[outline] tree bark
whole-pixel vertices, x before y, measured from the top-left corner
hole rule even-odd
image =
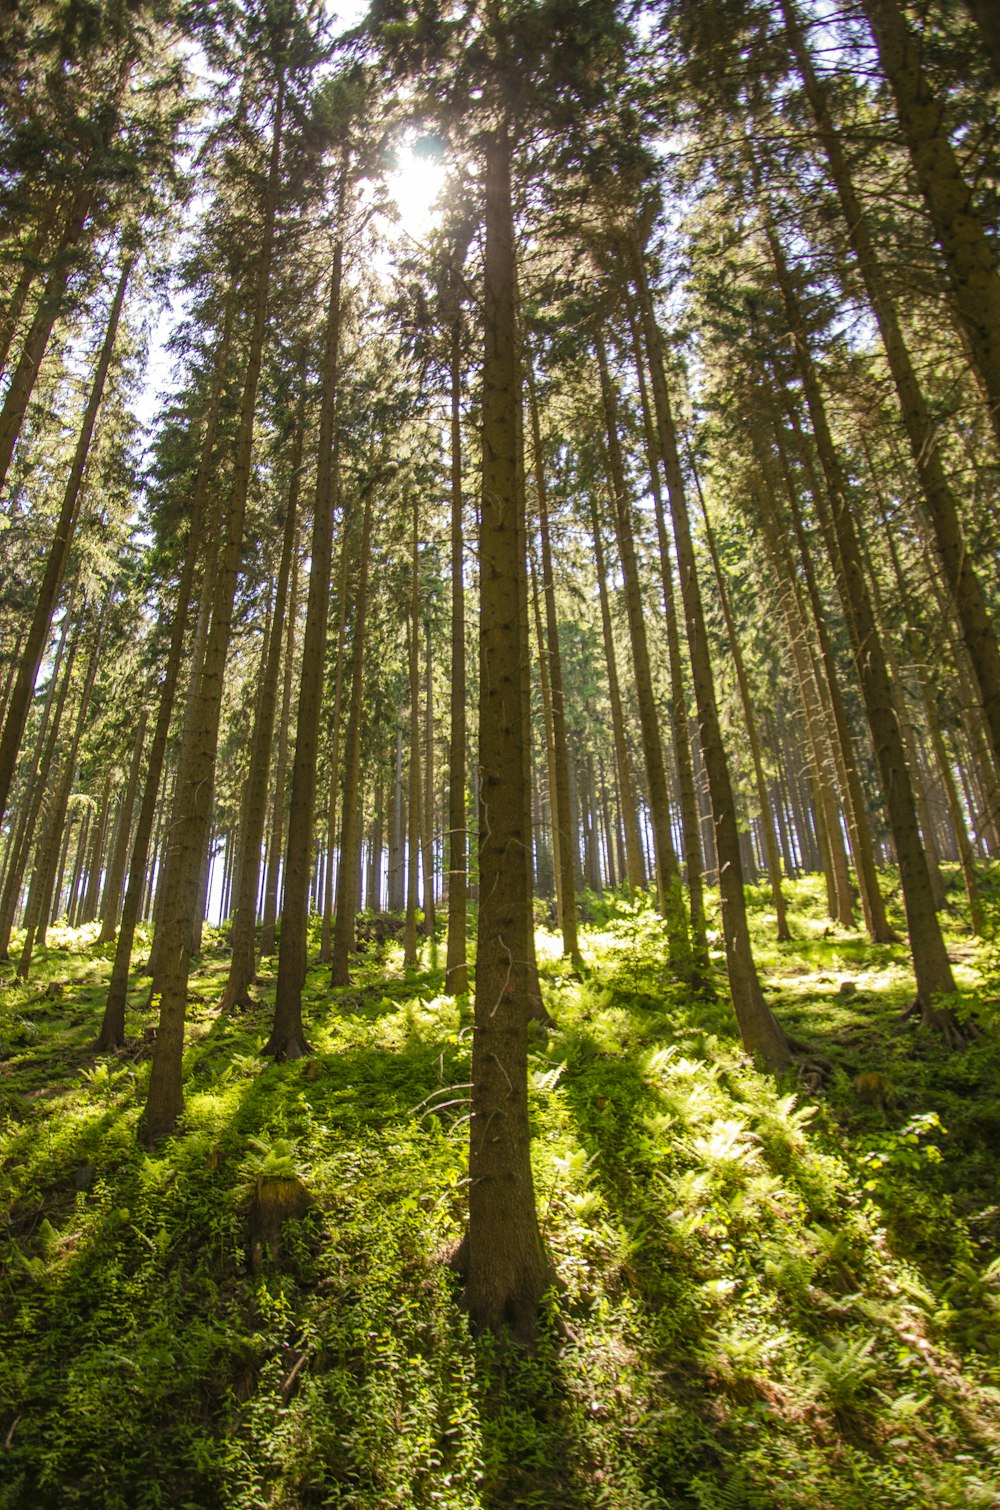
[[[480,813],[479,836],[480,906],[473,1041],[469,1173],[469,1221],[462,1251],[466,1304],[476,1329],[509,1334],[529,1346],[535,1338],[539,1303],[548,1279],[533,1191],[527,1106],[527,1022],[532,1003],[528,945],[533,922],[525,854],[531,835],[525,832],[523,679],[528,671],[521,661],[520,588],[526,569],[518,433],[521,390],[515,315],[515,258],[510,179],[510,145],[502,124],[490,136],[486,147],[482,511],[480,535]]]
[[[461,432],[461,312],[453,320],[450,349],[450,428],[451,632],[450,721],[448,791],[448,936],[446,962],[446,990],[452,995],[466,994],[470,988],[467,960],[467,828],[466,805],[467,756],[465,612],[462,449]]]
[[[53,541],[48,554],[15,684],[10,697],[0,743],[0,818],[5,811],[11,782],[36,678],[49,633],[78,516],[81,487],[94,429],[111,361],[124,298],[134,259],[128,257],[123,263],[94,374],[69,473],[67,477]]]
[[[1000,275],[996,257],[949,138],[944,105],[932,89],[924,71],[921,56],[921,38],[911,28],[897,0],[862,0],[862,7],[875,37],[882,69],[895,100],[899,124],[944,262],[955,307],[985,393],[992,425],[1000,446]],[[1000,717],[1000,704],[994,716]]]
[[[267,325],[268,298],[273,255],[285,85],[278,82],[265,196],[263,236],[256,267],[251,328],[235,450],[232,490],[216,574],[212,622],[201,675],[191,693],[194,702],[190,761],[179,782],[179,814],[171,837],[170,884],[160,925],[163,938],[161,1003],[142,1130],[144,1141],[151,1144],[172,1132],[183,1105],[182,1064],[188,978],[211,811],[225,664],[229,646],[251,473],[256,397]]]
[[[361,739],[364,709],[364,661],[367,603],[373,520],[373,496],[378,479],[370,478],[364,489],[351,670],[351,695],[344,749],[345,765],[341,832],[331,978],[333,987],[350,984],[349,961],[355,947],[355,930],[359,901],[360,868],[362,848],[363,808],[361,785]]]
[[[793,1055],[791,1043],[764,999],[753,958],[746,909],[735,803],[714,693],[714,679],[675,431],[666,383],[660,334],[655,320],[643,253],[637,241],[634,245],[635,282],[649,365],[660,452],[665,474],[679,568],[703,758],[710,790],[719,873],[720,898],[729,983],[741,1038],[747,1050],[773,1069],[787,1068]]]
[[[913,365],[869,226],[860,203],[830,109],[826,88],[816,76],[793,1],[782,0],[790,44],[805,85],[843,213],[847,232],[878,326],[899,402],[900,411],[940,556],[981,698],[995,767],[1000,774],[1000,648],[963,533],[957,501],[950,485],[937,442],[937,431]],[[993,331],[991,348],[1000,384],[1000,326]],[[1000,280],[996,280],[996,313],[1000,322]],[[975,309],[976,321],[983,319],[984,311]]]
[[[798,301],[783,252],[769,223],[764,228],[796,348],[798,365],[826,485],[827,499],[817,496],[817,507],[829,506],[834,571],[845,614],[852,629],[852,647],[872,736],[899,867],[922,1021],[940,1030],[949,1043],[962,1036],[951,1011],[938,1005],[938,998],[955,995],[956,986],[938,920],[925,852],[921,842],[914,800],[886,662],[864,576],[861,554],[842,467],[830,432],[818,376],[806,339]]]
[[[532,440],[535,488],[538,511],[543,593],[545,608],[546,643],[545,648],[551,703],[553,755],[550,772],[554,800],[553,807],[554,857],[557,867],[560,926],[564,952],[577,970],[583,967],[579,948],[574,859],[576,847],[569,797],[569,767],[565,712],[565,701],[559,640],[547,491],[537,401],[530,364],[526,370],[526,383]]]
[[[327,310],[315,502],[310,553],[311,565],[303,646],[295,747],[292,768],[274,1024],[264,1052],[280,1060],[300,1058],[310,1052],[302,1024],[302,994],[307,968],[307,934],[320,720],[331,572],[334,512],[337,502],[338,481],[335,448],[335,427],[338,385],[347,171],[346,156],[339,181],[339,223]]]
[[[235,912],[230,937],[232,954],[227,982],[220,1004],[221,1013],[247,1004],[255,973],[255,939],[263,836],[266,818],[267,794],[289,581],[297,531],[298,496],[302,457],[304,424],[303,405],[300,401],[291,455],[289,487],[274,605],[261,676],[261,694],[255,720],[252,751],[245,796],[245,812],[237,859]]]

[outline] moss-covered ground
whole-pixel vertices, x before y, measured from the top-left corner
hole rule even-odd
[[[821,1087],[764,1077],[741,1054],[726,996],[697,1000],[667,977],[663,926],[648,906],[593,898],[583,940],[587,979],[570,978],[551,933],[537,934],[545,997],[556,1028],[533,1038],[530,1066],[537,1203],[560,1285],[549,1297],[536,1356],[524,1358],[471,1339],[446,1259],[462,1228],[471,1009],[443,994],[443,947],[427,943],[421,972],[407,979],[393,944],[363,956],[352,988],[333,992],[319,966],[309,974],[306,1009],[313,1058],[280,1066],[263,1060],[275,961],[262,961],[258,1007],[223,1019],[215,1007],[226,967],[225,936],[208,932],[191,991],[185,1113],[179,1133],[151,1155],[136,1140],[154,1022],[137,979],[126,1050],[104,1061],[91,1055],[111,962],[89,930],[52,932],[30,983],[0,983],[0,1506],[110,1509],[334,1506],[362,1510],[616,1507],[620,1510],[766,1510],[1000,1506],[1000,960],[994,943],[971,938],[956,911],[947,919],[966,1012],[975,1012],[982,1035],[954,1054],[901,1015],[913,990],[904,946],[875,947],[826,920],[815,880],[789,885],[793,942],[776,946],[763,892],[753,900],[757,951],[768,995],[783,1022],[833,1067]],[[303,1182],[309,1209],[283,1225],[275,1253],[251,1233],[254,1190],[269,1174]]]

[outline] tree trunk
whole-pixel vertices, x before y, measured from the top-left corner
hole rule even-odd
[[[667,922],[669,963],[678,975],[690,976],[692,968],[691,947],[678,863],[670,829],[670,809],[660,731],[660,717],[654,695],[635,547],[631,500],[627,490],[618,430],[617,397],[611,382],[604,342],[598,334],[595,343],[605,424],[609,479],[632,650],[640,728],[645,762],[660,908]]]
[[[275,953],[275,940],[279,876],[283,852],[289,726],[295,663],[295,650],[298,603],[299,551],[297,539],[292,559],[283,668],[282,696],[273,790],[271,830],[263,902],[260,952],[262,956],[269,957]]]
[[[338,214],[341,226],[335,248],[327,312],[314,517],[310,551],[311,565],[303,646],[295,747],[292,768],[274,1024],[264,1052],[280,1060],[302,1057],[310,1052],[302,1024],[302,994],[307,968],[307,935],[320,719],[332,558],[333,522],[338,486],[335,429],[338,382],[347,169],[346,156],[340,174]]]
[[[743,1045],[771,1068],[786,1068],[791,1061],[791,1043],[764,999],[753,959],[746,910],[735,803],[715,698],[711,660],[674,425],[668,397],[659,330],[656,325],[642,250],[636,241],[634,248],[636,287],[649,364],[660,452],[663,462],[679,567],[703,757],[711,796],[728,978]]]
[[[559,916],[564,952],[576,969],[582,968],[578,937],[574,855],[577,848],[572,823],[569,788],[569,766],[565,714],[565,702],[559,641],[546,481],[537,403],[532,373],[529,366],[526,373],[539,525],[543,596],[545,605],[546,642],[545,648],[551,703],[553,758],[549,765],[553,799],[554,860],[557,867]]]
[[[27,333],[0,410],[0,492],[2,492],[30,398],[54,325],[63,311],[74,253],[82,241],[82,233],[94,201],[93,181],[87,174],[76,190],[68,208],[59,242],[51,258],[50,269],[30,327]],[[0,786],[0,809],[6,801],[6,788]]]
[[[948,480],[937,442],[938,426],[932,417],[912,362],[869,227],[861,207],[829,106],[827,91],[815,74],[792,0],[782,0],[789,40],[811,104],[858,267],[875,315],[898,398],[901,414],[947,580],[980,693],[996,769],[1000,773],[1000,652],[983,593],[964,539],[957,502]],[[990,338],[1000,384],[1000,323]],[[997,283],[996,313],[1000,322],[1000,279]],[[920,71],[913,44],[912,64]],[[985,311],[974,308],[977,323]]]
[[[212,623],[200,678],[191,692],[194,703],[190,760],[179,780],[179,814],[171,836],[170,881],[160,926],[163,938],[161,1006],[143,1121],[143,1138],[150,1144],[172,1132],[183,1104],[182,1065],[187,989],[207,837],[210,829],[220,711],[251,474],[256,396],[267,326],[267,309],[273,251],[284,98],[284,83],[278,84],[266,188],[262,243],[257,262],[251,328],[235,450],[231,496],[216,575]]]
[[[122,267],[70,469],[66,482],[54,536],[36,598],[33,614],[0,740],[0,818],[5,811],[11,782],[36,678],[47,641],[77,521],[82,483],[92,437],[112,357],[122,306],[134,260],[127,257]]]
[[[419,856],[421,787],[419,719],[419,568],[418,545],[419,503],[414,493],[412,521],[410,609],[408,631],[409,695],[408,827],[406,914],[404,936],[404,963],[407,969],[414,969],[418,963],[417,940],[417,923]]]
[[[108,607],[106,602],[96,634],[82,690],[70,746],[64,758],[49,809],[44,836],[40,844],[30,887],[25,919],[25,938],[16,974],[23,980],[27,978],[35,944],[39,941],[44,944],[47,915],[58,860],[59,846],[76,767],[80,743],[83,735],[92,692],[99,664],[103,623]]]
[[[940,1030],[950,1043],[962,1036],[951,1011],[938,1005],[938,998],[955,994],[955,983],[938,921],[925,852],[920,837],[913,794],[900,729],[893,704],[891,683],[865,580],[861,554],[842,467],[830,433],[818,377],[806,340],[798,301],[783,253],[769,224],[766,233],[779,286],[795,341],[798,364],[828,494],[825,500],[818,489],[817,506],[830,508],[834,572],[848,624],[852,629],[852,647],[882,781],[882,788],[899,867],[922,1021]]]
[[[291,455],[289,489],[273,613],[262,667],[260,700],[256,715],[251,758],[244,801],[246,810],[239,845],[235,914],[230,937],[232,954],[229,973],[219,1009],[224,1012],[247,1003],[255,972],[255,937],[263,836],[266,816],[268,783],[289,582],[297,530],[297,516],[304,429],[303,404],[300,400]]]
[[[710,969],[703,889],[703,866],[700,821],[691,747],[688,731],[688,696],[678,626],[672,567],[672,552],[666,527],[656,435],[649,398],[641,341],[633,300],[628,300],[629,325],[641,406],[650,484],[653,497],[667,638],[671,694],[670,701],[671,730],[680,797],[682,840],[689,896],[692,943],[696,968],[707,981]]]
[[[732,613],[728,594],[698,473],[692,459],[691,468],[705,525],[706,537],[717,585],[738,684],[752,762],[764,836],[764,844],[772,898],[775,909],[777,938],[780,943],[791,939],[782,889],[779,854],[767,784],[764,773],[760,742],[749,683]]]
[[[118,826],[104,890],[102,909],[102,925],[97,944],[103,945],[114,941],[122,899],[122,890],[129,851],[129,842],[148,719],[146,706],[141,706],[139,713],[139,720],[124,795],[120,809]]]
[[[930,87],[921,62],[922,39],[911,28],[897,0],[862,0],[862,7],[875,38],[884,74],[895,99],[899,123],[944,262],[953,299],[976,369],[983,384],[994,432],[1000,446],[1000,275],[996,258],[949,138],[944,106]],[[1000,719],[1000,703],[995,703],[994,717]]]
[[[465,615],[463,502],[461,426],[461,313],[453,321],[450,355],[450,427],[451,465],[450,481],[451,527],[451,653],[449,762],[448,785],[448,935],[446,962],[446,989],[451,996],[469,992],[467,957],[467,843],[466,792],[467,752]],[[401,796],[398,784],[394,790],[394,815]]]
[[[361,742],[364,708],[364,655],[374,495],[377,479],[371,477],[364,488],[363,515],[358,564],[358,578],[354,620],[351,675],[351,693],[344,751],[345,765],[341,832],[331,978],[332,986],[344,986],[350,983],[349,960],[355,948],[356,915],[359,909],[361,846],[363,826],[363,807],[361,787]]]
[[[531,836],[525,832],[523,679],[528,671],[521,658],[520,585],[526,570],[518,436],[521,390],[515,318],[515,261],[510,182],[510,147],[503,125],[490,136],[486,147],[482,515],[480,537],[480,813],[479,836],[480,906],[473,1043],[469,1173],[469,1221],[461,1255],[467,1306],[476,1329],[508,1334],[530,1346],[536,1334],[538,1306],[549,1277],[534,1199],[527,1106],[527,1019],[531,1009],[528,948],[533,922],[524,852]]]
[[[425,728],[424,789],[422,807],[422,835],[424,914],[424,933],[429,937],[434,934],[436,924],[434,888],[434,858],[433,847],[435,795],[434,782],[433,678],[431,624],[428,618],[425,622]]]
[[[591,507],[591,522],[601,614],[606,667],[621,811],[625,838],[626,878],[630,891],[642,889],[645,880],[638,826],[638,810],[630,766],[608,598],[603,542],[596,503],[592,498]],[[574,872],[578,845],[576,841],[577,829],[573,826]]]
[[[6,859],[3,890],[0,900],[0,961],[9,961],[10,940],[32,841],[35,836],[42,804],[48,784],[63,712],[70,688],[73,666],[79,642],[78,632],[69,640],[70,628],[80,629],[73,610],[75,598],[75,587],[70,596],[56,649],[36,743],[37,755],[33,769],[29,771],[17,818],[10,839]],[[68,644],[68,653],[61,681],[60,672]]]

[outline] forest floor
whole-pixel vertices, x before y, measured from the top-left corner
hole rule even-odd
[[[828,924],[815,878],[788,885],[794,941],[777,946],[763,892],[754,896],[754,933],[767,993],[781,1020],[834,1067],[816,1090],[760,1075],[741,1053],[728,1000],[697,1000],[667,977],[663,925],[647,905],[593,899],[582,943],[588,978],[570,978],[550,932],[537,933],[544,994],[556,1027],[533,1038],[530,1063],[536,1192],[544,1235],[559,1276],[531,1359],[472,1341],[445,1258],[461,1233],[472,1010],[443,994],[444,946],[427,943],[421,972],[407,979],[395,944],[362,955],[351,989],[330,990],[326,969],[310,970],[305,1007],[314,1058],[280,1066],[262,1060],[276,961],[262,961],[259,1007],[224,1019],[215,1008],[227,965],[224,936],[209,929],[191,988],[185,1112],[178,1134],[150,1155],[135,1140],[153,1036],[141,978],[133,991],[126,1050],[104,1061],[91,1057],[112,951],[93,947],[95,929],[53,930],[30,983],[0,982],[0,1506],[113,1510],[333,1506],[362,1510],[610,1507],[675,1510],[1000,1506],[1000,947],[947,922],[966,1012],[975,1011],[983,1035],[956,1053],[900,1015],[913,992],[905,946],[880,946]],[[255,1191],[300,1180],[307,1209],[271,1233],[252,1230]]]

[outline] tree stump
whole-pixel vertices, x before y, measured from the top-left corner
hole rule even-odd
[[[309,1210],[310,1196],[296,1175],[258,1174],[251,1206],[249,1256],[252,1272],[259,1273],[262,1267],[265,1250],[273,1262],[279,1255],[281,1227],[285,1221],[300,1218]]]

